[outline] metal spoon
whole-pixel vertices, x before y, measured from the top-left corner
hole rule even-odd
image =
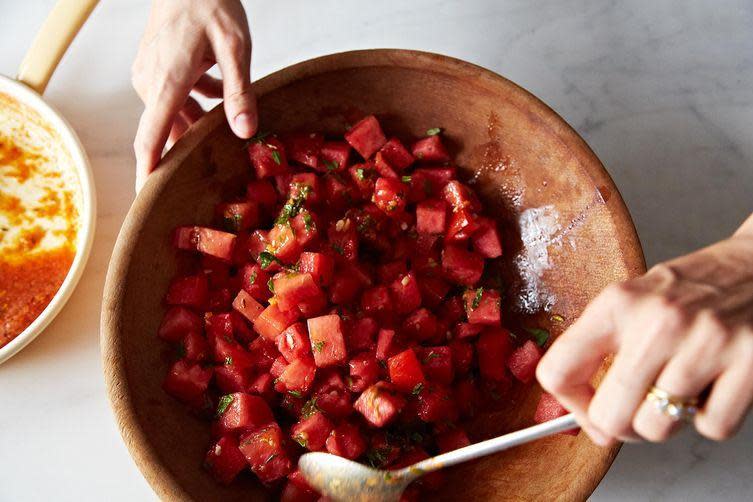
[[[446,467],[501,451],[547,436],[575,428],[577,424],[573,415],[569,414],[550,421],[474,444],[424,460],[410,466],[394,471],[374,469],[350,460],[335,455],[319,452],[307,453],[299,458],[299,468],[309,484],[322,494],[337,502],[381,502],[398,501],[403,491],[412,481],[425,474]]]

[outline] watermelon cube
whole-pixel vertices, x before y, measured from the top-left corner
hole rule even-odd
[[[264,483],[271,483],[287,476],[293,469],[293,465],[285,450],[285,436],[280,427],[277,423],[273,422],[264,427],[241,436],[239,447],[252,471]]]
[[[349,372],[348,389],[353,392],[360,392],[374,384],[379,378],[380,372],[380,367],[373,353],[369,352],[363,352],[352,357],[348,364],[349,366]]]
[[[198,409],[204,408],[207,403],[207,398],[206,393],[212,376],[212,372],[211,368],[204,369],[200,365],[181,360],[179,360],[172,365],[163,382],[162,386],[165,391],[175,398],[191,407]]]
[[[247,465],[246,459],[240,451],[238,447],[238,441],[231,435],[221,436],[221,438],[211,445],[205,457],[204,465],[210,472],[216,481],[224,485],[230,484],[236,477]]]
[[[442,163],[450,161],[450,157],[445,147],[442,142],[440,135],[436,135],[428,136],[417,141],[411,146],[411,152],[414,157],[420,161],[430,163]]]
[[[278,195],[271,183],[267,180],[252,180],[247,184],[246,191],[246,198],[251,201],[266,209],[272,209],[277,203],[278,199]]]
[[[343,422],[332,430],[326,441],[326,448],[329,453],[353,460],[361,456],[366,451],[366,441],[363,435],[357,426],[348,422]]]
[[[387,287],[383,285],[379,285],[364,291],[361,298],[361,306],[365,314],[383,319],[391,315],[393,308],[392,301]]]
[[[483,273],[484,265],[484,259],[483,257],[460,246],[455,244],[447,244],[442,253],[442,267],[446,278],[455,283],[463,286],[472,287],[479,281]]]
[[[541,350],[536,343],[531,340],[527,340],[524,344],[513,351],[510,355],[507,364],[512,374],[519,380],[524,383],[528,383],[533,380],[538,362],[542,356]]]
[[[264,309],[264,307],[252,297],[249,293],[242,289],[238,293],[232,304],[233,308],[251,322],[255,320]]]
[[[444,200],[438,199],[428,199],[417,204],[416,209],[417,232],[425,234],[442,234],[445,230],[447,226],[447,204]]]
[[[310,341],[304,324],[299,322],[292,325],[282,332],[278,337],[276,341],[277,347],[279,351],[285,358],[289,362],[298,359],[311,357]]]
[[[255,331],[268,340],[272,342],[276,342],[277,336],[290,325],[297,320],[299,313],[293,310],[285,311],[281,311],[277,304],[270,304],[267,308],[262,311],[256,318],[253,323]]]
[[[391,385],[384,381],[380,381],[365,390],[359,397],[354,404],[354,408],[372,425],[376,427],[383,427],[396,418],[397,415],[405,405],[405,399],[397,393]]]
[[[477,228],[471,238],[473,250],[486,258],[497,258],[503,254],[503,250],[496,224],[493,219],[482,217],[477,218]]]
[[[456,427],[445,431],[437,435],[436,440],[439,451],[441,453],[452,451],[470,445],[470,441],[465,431],[460,427]]]
[[[329,255],[317,252],[304,252],[300,254],[299,265],[299,269],[301,273],[307,273],[311,275],[319,286],[327,286],[331,281],[333,276],[335,263],[333,258]]]
[[[405,207],[407,198],[407,189],[406,185],[396,178],[386,177],[379,177],[375,183],[373,201],[376,206],[390,216],[401,213]]]
[[[506,378],[505,371],[505,362],[509,356],[512,350],[512,343],[510,334],[506,329],[497,328],[486,330],[480,335],[476,346],[478,357],[479,369],[482,377],[489,380],[500,381]]]
[[[390,290],[395,310],[400,314],[404,314],[412,311],[418,308],[421,304],[421,293],[417,279],[414,273],[410,272],[395,279],[390,285]]]
[[[319,169],[323,171],[332,172],[344,171],[348,167],[348,163],[351,147],[347,142],[339,141],[326,141],[322,146],[320,153],[320,160]]]
[[[319,167],[319,157],[324,141],[324,137],[318,133],[298,132],[285,135],[283,139],[288,156],[291,160],[300,164],[316,169]]]
[[[496,290],[483,288],[479,288],[475,290],[468,290],[464,293],[463,298],[469,323],[479,325],[499,325],[501,320],[500,310],[501,306],[500,293]]]
[[[199,333],[203,333],[203,323],[201,318],[195,313],[189,309],[181,306],[169,307],[165,314],[158,330],[158,336],[164,340],[171,342],[178,342],[187,334],[192,332]]]
[[[318,296],[323,296],[323,293],[314,280],[313,276],[308,273],[297,273],[293,272],[275,276],[273,280],[273,286],[278,305],[281,310],[288,311],[298,308],[299,303],[304,302]]]
[[[437,382],[448,385],[454,380],[454,370],[452,350],[449,346],[436,346],[434,347],[420,347],[416,348],[417,356],[421,363],[422,370],[428,379]]]
[[[415,162],[415,159],[399,139],[392,137],[381,148],[380,152],[386,161],[395,169],[401,171],[405,169]]]
[[[303,447],[311,451],[318,451],[323,449],[327,439],[334,427],[332,423],[321,412],[316,412],[308,416],[303,418],[291,427],[291,437],[299,444]]]
[[[413,349],[408,349],[400,353],[391,357],[387,361],[388,372],[390,380],[396,389],[406,393],[412,392],[418,387],[424,383],[425,379],[421,364]]]
[[[435,315],[425,308],[420,308],[412,313],[404,319],[402,326],[403,333],[407,336],[417,341],[425,341],[430,339],[437,335],[440,326]]]
[[[544,392],[541,396],[537,405],[534,416],[534,422],[539,423],[543,423],[560,417],[565,415],[569,412],[557,401],[555,397],[548,393]],[[579,430],[577,428],[563,432],[562,434],[573,435],[577,435]]]
[[[217,412],[219,429],[224,434],[235,433],[258,428],[275,419],[272,412],[265,400],[258,396],[241,392],[224,395],[220,399]]]
[[[376,358],[381,361],[385,361],[398,351],[398,341],[396,338],[396,331],[389,329],[380,329],[377,337]]]
[[[288,170],[288,163],[285,148],[281,142],[275,137],[269,136],[261,140],[255,140],[250,142],[248,146],[248,155],[257,178],[261,179],[281,174]]]
[[[315,363],[317,367],[323,367],[342,364],[346,361],[347,356],[341,320],[339,316],[334,314],[307,319],[307,322],[310,340]]]
[[[205,274],[201,273],[199,274],[176,278],[171,281],[165,300],[168,305],[179,305],[191,307],[197,310],[202,310],[207,304],[209,295],[207,278]]]
[[[384,145],[387,141],[379,123],[375,116],[369,115],[352,126],[344,135],[345,139],[364,159],[368,159]]]
[[[283,371],[279,376],[275,385],[275,389],[279,392],[287,392],[292,394],[297,397],[307,394],[311,388],[315,378],[316,372],[316,367],[310,359],[305,358],[295,359],[284,367]]]
[[[451,391],[447,387],[432,383],[419,387],[417,394],[418,415],[421,420],[428,423],[434,423],[446,421],[455,421],[458,417],[458,410],[453,399]]]

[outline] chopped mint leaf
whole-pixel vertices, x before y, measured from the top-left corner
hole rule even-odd
[[[216,416],[221,416],[227,409],[233,401],[233,395],[224,395],[219,399],[218,407],[216,412]]]
[[[344,249],[340,245],[333,243],[332,242],[331,246],[338,254],[343,255],[344,255]]]
[[[274,262],[280,263],[280,261],[274,254],[264,251],[260,253],[258,261],[262,269],[266,269]]]
[[[356,178],[362,181],[365,179],[365,170],[362,168],[358,168],[355,170],[355,174]]]
[[[329,171],[334,171],[338,169],[339,169],[339,164],[331,160],[325,160],[324,162],[325,168]]]
[[[322,340],[317,340],[319,341],[314,341],[312,344],[313,349],[317,352],[321,352],[326,344],[326,342]]]
[[[412,395],[418,395],[421,391],[423,388],[423,383],[419,383],[411,390]]]
[[[475,295],[472,302],[472,308],[475,309],[479,307],[483,294],[483,287],[478,287],[475,292]]]
[[[316,398],[313,398],[305,403],[301,411],[301,418],[308,418],[314,414],[319,411],[316,402]]]
[[[274,161],[277,165],[281,165],[281,161],[282,161],[280,152],[277,150],[273,150],[271,154]]]
[[[297,398],[302,398],[303,396],[301,392],[300,391],[292,390],[291,390],[287,392],[289,393],[289,394]]]
[[[550,336],[550,332],[545,329],[537,328],[526,328],[526,331],[532,336],[534,340],[539,346],[543,347],[547,342]]]
[[[272,278],[270,278],[267,283],[267,286],[270,292],[274,293],[274,283]]]
[[[251,274],[249,278],[249,284],[254,285],[257,279],[257,272],[255,269]]]
[[[442,129],[438,127],[434,127],[427,130],[426,133],[427,136],[432,136],[437,135],[441,133]]]
[[[403,175],[401,178],[402,182],[405,183],[411,183],[412,179],[413,178],[409,175]]]

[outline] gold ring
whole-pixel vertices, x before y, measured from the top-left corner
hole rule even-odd
[[[658,411],[675,421],[691,421],[698,411],[699,398],[682,398],[671,394],[666,391],[653,385],[646,395],[646,400],[653,403]]]

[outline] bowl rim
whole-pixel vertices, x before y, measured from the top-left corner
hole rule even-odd
[[[64,146],[72,157],[81,195],[81,211],[76,241],[76,251],[70,267],[61,285],[51,300],[34,321],[12,340],[0,349],[0,365],[25,347],[44,331],[44,330],[61,311],[70,298],[84,272],[93,244],[96,222],[96,192],[91,164],[81,142],[74,129],[58,110],[51,105],[38,93],[26,85],[16,80],[0,75],[0,91],[37,112],[60,136]]]
[[[104,375],[109,401],[123,439],[139,470],[158,496],[165,499],[192,499],[161,462],[159,455],[139,423],[138,414],[129,393],[125,358],[120,348],[124,338],[119,331],[120,321],[117,307],[124,293],[124,288],[118,279],[129,269],[131,258],[128,243],[139,235],[143,218],[158,202],[159,194],[183,162],[214,129],[226,119],[220,103],[190,128],[161,161],[159,169],[151,175],[127,214],[116,241],[107,272],[102,308],[100,332]],[[537,109],[548,125],[580,154],[581,164],[596,186],[605,185],[613,195],[606,203],[616,226],[623,231],[620,247],[625,265],[631,274],[636,275],[645,271],[645,262],[640,242],[632,219],[621,195],[607,171],[591,149],[570,125],[552,109],[524,88],[486,68],[450,56],[415,50],[382,48],[349,51],[330,54],[306,60],[281,69],[253,83],[257,95],[263,95],[300,79],[330,72],[363,67],[396,66],[416,68],[429,64],[435,65],[437,73],[471,75],[495,85],[503,84],[527,99],[527,104]],[[584,499],[592,493],[606,473],[620,449],[619,445],[601,450],[601,462],[579,478],[578,494]]]

